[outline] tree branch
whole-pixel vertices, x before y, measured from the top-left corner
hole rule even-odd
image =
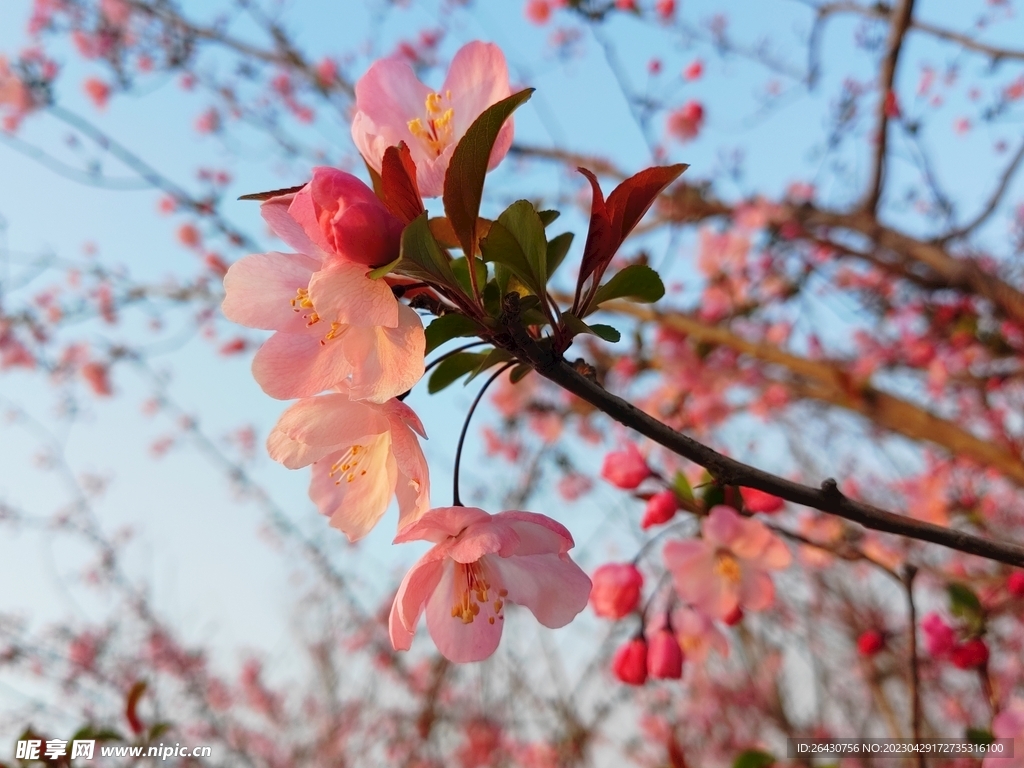
[[[623,425],[631,428],[681,456],[706,468],[718,484],[748,487],[767,492],[789,501],[836,515],[871,529],[938,544],[955,550],[1024,568],[1024,546],[988,539],[905,517],[847,497],[841,493],[835,480],[828,478],[817,489],[785,479],[730,458],[695,440],[674,430],[580,374],[551,350],[532,339],[519,321],[519,294],[508,294],[503,300],[503,322],[507,333],[495,339],[496,344],[507,349],[532,366],[539,374],[596,407]]]
[[[940,242],[961,238],[968,235],[984,223],[996,210],[1014,176],[1024,160],[1024,140],[1014,157],[1004,170],[999,182],[983,209],[971,221],[959,228],[946,234],[941,238]]]

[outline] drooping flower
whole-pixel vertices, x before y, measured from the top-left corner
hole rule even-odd
[[[542,515],[519,511],[505,511],[492,516],[478,508],[457,506],[432,509],[419,520],[401,530],[394,542],[425,540],[436,543],[409,571],[398,590],[390,615],[389,628],[393,646],[399,650],[409,650],[421,614],[425,612],[428,631],[442,656],[459,663],[484,660],[494,652],[501,637],[506,601],[527,607],[543,625],[554,629],[568,624],[586,605],[591,587],[590,579],[566,554],[575,544],[565,527]]]
[[[395,399],[381,405],[352,401],[341,393],[302,399],[286,410],[268,437],[267,446],[270,457],[293,469],[313,464],[310,496],[320,512],[329,518],[332,526],[341,530],[353,541],[364,537],[384,514],[392,497],[397,496],[399,511],[399,530],[422,517],[429,507],[429,481],[427,464],[415,434],[426,437],[422,425],[413,410]]]
[[[445,173],[455,147],[472,123],[486,108],[511,95],[507,65],[503,54],[497,45],[475,41],[466,45],[456,53],[442,87],[436,93],[419,81],[412,67],[399,56],[376,61],[355,85],[356,111],[352,126],[353,140],[366,161],[379,172],[385,150],[404,141],[409,148],[416,167],[419,190],[426,198],[442,194]],[[514,129],[511,117],[499,132],[489,159],[489,169],[496,167],[511,147]]]
[[[609,563],[599,567],[593,574],[593,588],[590,595],[590,602],[595,613],[599,616],[616,620],[621,619],[636,608],[639,602],[644,579],[634,564]]]
[[[724,619],[734,613],[738,607],[751,611],[760,611],[770,606],[774,599],[774,586],[768,571],[787,568],[791,561],[791,554],[783,542],[758,520],[744,518],[730,507],[719,505],[702,522],[703,538],[668,542],[664,551],[666,566],[672,573],[677,593],[699,610],[715,618]]]
[[[602,465],[601,476],[606,480],[617,487],[626,490],[632,490],[638,487],[643,480],[651,476],[653,472],[634,443],[628,441],[622,450],[609,452],[605,457]]]
[[[679,499],[674,490],[667,489],[653,495],[646,504],[644,517],[641,522],[641,528],[645,530],[656,525],[664,524],[673,518],[679,507]]]
[[[253,360],[253,375],[268,395],[281,399],[308,397],[330,389],[342,390],[355,400],[366,399],[381,403],[409,389],[423,375],[425,341],[422,323],[415,311],[397,301],[386,281],[370,279],[367,264],[346,259],[343,254],[326,252],[307,235],[304,225],[289,212],[294,201],[300,211],[305,204],[296,194],[268,200],[261,208],[265,218],[277,234],[300,252],[295,254],[268,253],[248,255],[231,266],[224,280],[226,294],[222,307],[226,317],[248,327],[277,331],[261,348]],[[354,238],[364,243],[364,252],[385,253],[390,245],[373,247],[372,227],[366,226],[364,217],[357,216],[353,226]],[[324,216],[342,248],[346,247],[337,227],[337,211]],[[391,236],[386,227],[376,231],[376,237],[388,241]]]
[[[648,673],[648,646],[643,636],[634,638],[621,646],[615,653],[612,663],[612,671],[619,680],[630,685],[643,685],[646,681]]]

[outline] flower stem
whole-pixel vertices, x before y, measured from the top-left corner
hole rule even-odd
[[[479,391],[469,409],[458,441],[453,474],[453,506],[463,506],[459,491],[459,485],[461,458],[465,439],[471,419],[482,397],[486,391],[497,378],[507,370],[519,362],[513,361],[505,364],[492,375]]]

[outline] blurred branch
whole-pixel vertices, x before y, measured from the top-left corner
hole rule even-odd
[[[939,241],[944,243],[950,240],[962,238],[968,235],[984,223],[995,211],[1001,201],[1018,169],[1024,161],[1024,140],[1013,158],[1003,171],[998,184],[986,204],[974,219],[961,227],[942,236]]]

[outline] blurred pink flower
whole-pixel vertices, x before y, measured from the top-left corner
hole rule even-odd
[[[787,568],[791,561],[791,554],[783,542],[758,520],[743,518],[729,506],[715,506],[702,523],[703,538],[672,541],[665,545],[664,556],[667,567],[672,573],[677,593],[696,608],[713,617],[723,619],[733,613],[737,607],[752,611],[764,610],[774,601],[774,586],[768,571]]]
[[[110,86],[97,78],[89,78],[84,82],[83,87],[86,93],[98,109],[104,109],[108,102],[110,94]]]
[[[985,758],[982,768],[1024,768],[1024,701],[1015,698],[994,717],[991,730],[994,737],[998,739],[1013,739],[1013,758],[1007,758],[1004,753]]]
[[[395,399],[381,405],[349,400],[344,394],[329,394],[300,400],[285,411],[268,437],[267,446],[270,457],[293,469],[313,464],[310,497],[334,527],[343,531],[352,542],[365,536],[384,514],[393,496],[397,497],[399,509],[399,530],[423,516],[429,507],[429,478],[427,464],[415,434],[425,436],[422,424],[412,409]]]
[[[441,655],[458,663],[484,660],[496,650],[502,633],[505,600],[528,608],[542,625],[553,628],[565,626],[586,606],[591,587],[590,579],[566,554],[574,545],[571,534],[560,524],[542,515],[519,511],[505,511],[492,516],[478,508],[457,506],[432,509],[417,521],[401,530],[394,543],[423,540],[436,543],[404,577],[391,610],[389,624],[392,645],[399,650],[409,650],[421,614],[425,611],[428,630]]]
[[[643,581],[643,576],[634,564],[619,564],[613,563],[600,566],[593,574],[593,584],[590,596],[590,603],[596,615],[616,620],[635,610],[639,602]]]
[[[657,630],[648,643],[647,666],[650,677],[661,679],[681,679],[684,656],[678,640],[668,627]]]
[[[679,501],[675,491],[668,489],[653,495],[647,502],[644,515],[641,522],[641,528],[645,530],[656,525],[664,524],[673,518],[679,507]]]
[[[443,85],[436,93],[419,81],[412,67],[404,59],[393,57],[376,61],[356,84],[356,112],[352,126],[353,140],[366,161],[379,173],[385,149],[403,141],[408,145],[417,168],[417,180],[421,194],[428,197],[442,194],[445,174],[456,145],[476,118],[488,107],[511,95],[508,70],[504,55],[496,45],[475,41],[461,48],[454,57]],[[511,147],[514,128],[511,117],[500,130],[490,156],[489,169],[496,167]]]
[[[709,617],[691,608],[685,607],[677,610],[673,613],[672,624],[685,655],[692,663],[703,664],[712,649],[723,658],[729,655],[728,639]]]
[[[639,686],[646,682],[648,671],[648,647],[646,641],[641,637],[636,637],[621,646],[616,652],[613,658],[612,665],[613,674],[621,681],[627,684]]]
[[[696,138],[703,126],[705,117],[702,103],[692,100],[686,104],[670,113],[667,120],[667,129],[670,135],[682,142],[688,142]]]
[[[634,443],[626,442],[622,450],[610,452],[604,458],[601,471],[601,476],[610,483],[621,489],[630,490],[634,489],[645,479],[653,474],[650,468]]]
[[[931,612],[923,617],[921,621],[921,629],[924,635],[924,645],[930,655],[936,657],[943,656],[952,651],[956,644],[956,636],[954,630],[942,618],[937,612]]]

